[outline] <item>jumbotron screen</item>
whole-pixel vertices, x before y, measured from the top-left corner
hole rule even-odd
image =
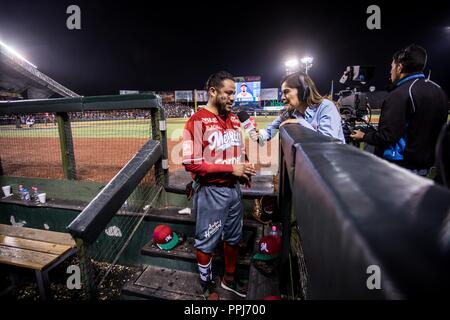
[[[261,76],[245,76],[243,77],[236,77],[235,79],[236,85],[235,106],[239,107],[243,107],[248,106],[256,107],[260,106],[261,84]]]

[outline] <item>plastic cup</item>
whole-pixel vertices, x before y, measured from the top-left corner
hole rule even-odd
[[[3,186],[2,188],[3,192],[5,195],[5,197],[7,197],[11,196],[11,186]]]
[[[41,203],[45,203],[46,201],[46,193],[40,193],[39,195],[38,193],[39,202]]]

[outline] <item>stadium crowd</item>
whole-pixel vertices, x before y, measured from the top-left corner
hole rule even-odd
[[[98,120],[133,119],[150,119],[150,111],[146,110],[134,109],[132,110],[120,110],[108,111],[79,112],[71,113],[71,119],[84,120]],[[186,118],[190,117],[193,112],[193,108],[189,106],[180,104],[163,104],[163,108],[165,112],[165,118]]]
[[[78,112],[70,113],[71,120],[85,120],[89,121],[96,120],[109,120],[132,119],[143,119],[150,118],[150,112],[145,110],[113,110],[109,111],[98,111]]]
[[[165,117],[168,118],[188,118],[193,114],[194,110],[191,106],[189,106],[177,103],[171,104],[166,104],[162,104],[165,112]]]
[[[134,109],[132,110],[122,110],[100,111],[74,112],[70,113],[70,119],[73,121],[85,121],[108,120],[139,119],[150,119],[150,110]],[[41,113],[37,114],[15,116],[13,115],[0,117],[0,124],[4,125],[15,124],[17,128],[21,128],[22,126],[31,127],[36,123],[51,124],[56,124],[55,114],[51,113]],[[164,108],[166,118],[189,118],[193,113],[194,109],[190,106],[179,104],[163,104],[163,110]]]

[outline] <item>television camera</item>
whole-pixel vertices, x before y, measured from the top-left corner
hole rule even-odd
[[[340,111],[346,143],[355,143],[350,135],[354,130],[359,129],[364,131],[371,127],[370,121],[371,113],[371,109],[368,101],[368,97],[367,93],[361,91],[363,87],[373,76],[375,67],[371,66],[347,66],[340,80],[341,84],[347,85],[346,89],[339,91],[339,97],[337,102]],[[360,126],[356,126],[357,122],[362,122],[366,125]]]

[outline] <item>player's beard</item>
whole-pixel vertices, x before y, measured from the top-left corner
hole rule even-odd
[[[227,110],[227,99],[224,97],[216,97],[216,105],[220,116],[226,117],[231,110]]]

